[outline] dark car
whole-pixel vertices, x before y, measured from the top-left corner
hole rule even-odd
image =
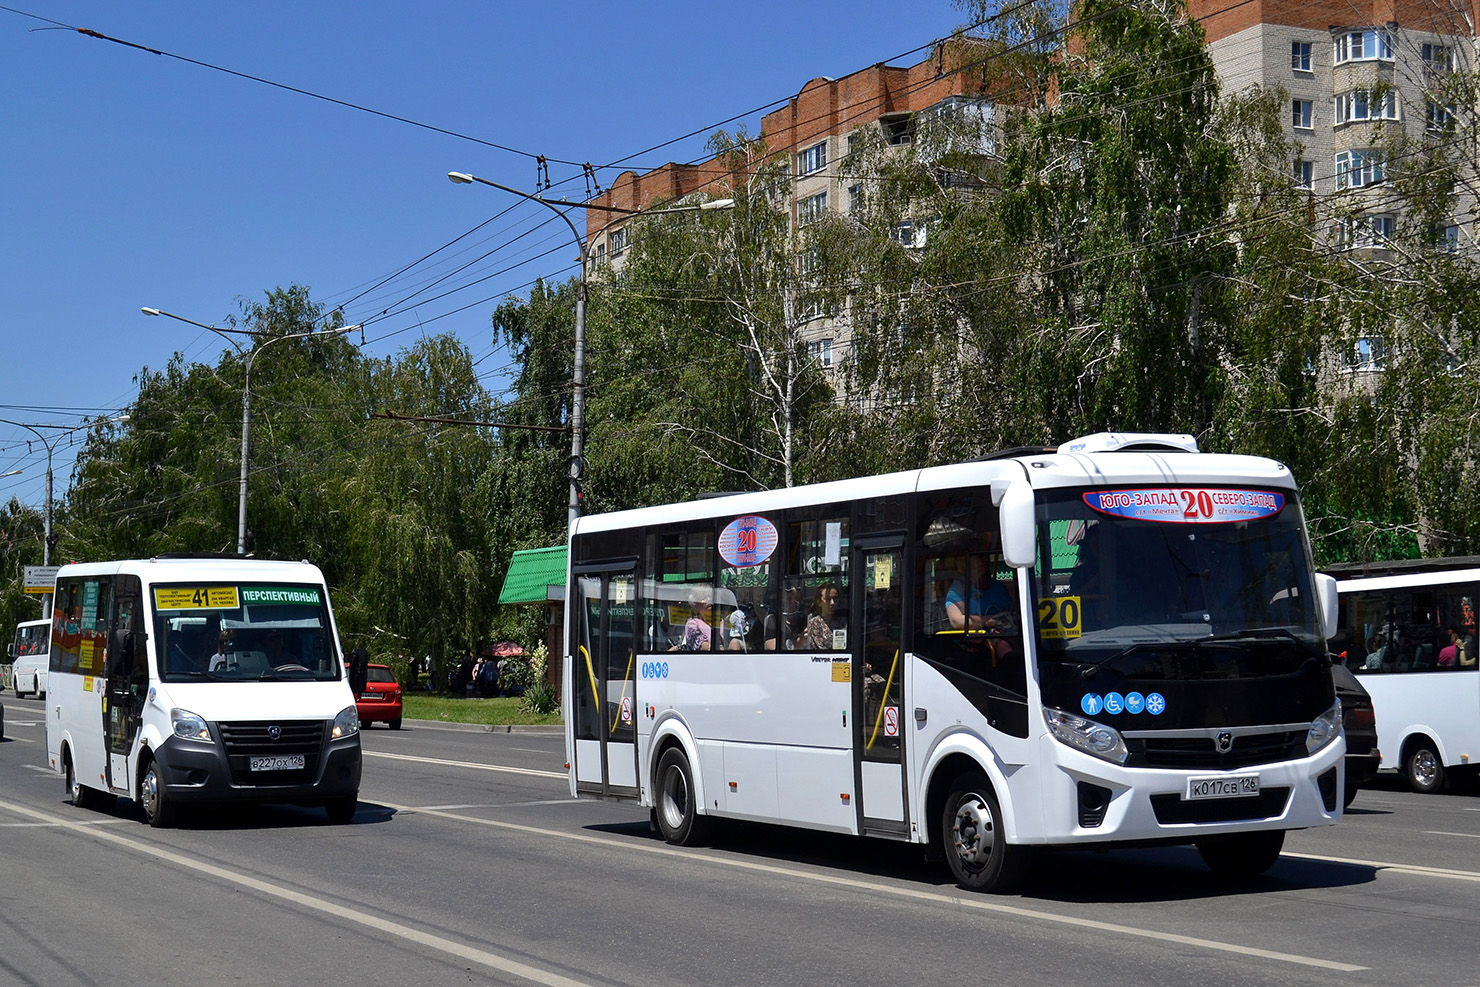
[[[1332,676],[1336,694],[1342,703],[1343,723],[1347,746],[1345,761],[1346,780],[1345,785],[1344,806],[1350,806],[1360,786],[1372,780],[1377,773],[1381,761],[1375,722],[1375,711],[1369,694],[1350,670],[1338,663],[1332,663]]]
[[[386,722],[392,730],[400,729],[402,722],[402,689],[388,666],[380,664],[368,664],[366,668],[367,679],[364,691],[356,696],[357,713],[363,727],[375,722]]]

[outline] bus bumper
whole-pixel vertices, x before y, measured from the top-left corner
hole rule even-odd
[[[1120,843],[1189,843],[1204,836],[1258,830],[1289,830],[1334,824],[1341,818],[1345,744],[1338,740],[1304,759],[1225,770],[1130,768],[1104,761],[1044,738],[1044,758],[1058,761],[1058,772],[1045,772],[1044,802],[1045,844]],[[1238,792],[1237,778],[1257,777],[1258,793],[1188,797],[1221,789]]]
[[[168,797],[183,802],[215,802],[248,801],[295,803],[310,803],[357,794],[360,786],[362,756],[359,734],[325,742],[313,764],[307,756],[303,769],[250,770],[249,757],[227,752],[219,741],[210,745],[170,738],[152,752]]]

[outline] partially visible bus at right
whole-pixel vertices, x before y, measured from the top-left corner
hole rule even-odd
[[[1357,563],[1327,566],[1324,571],[1337,579],[1340,602],[1339,630],[1331,642],[1332,654],[1357,676],[1373,699],[1383,769],[1396,769],[1417,793],[1439,792],[1453,783],[1474,782],[1480,765],[1480,664],[1477,660],[1476,600],[1480,597],[1480,556]]]

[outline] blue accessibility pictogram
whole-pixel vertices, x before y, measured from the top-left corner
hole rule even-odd
[[[1127,712],[1131,714],[1138,714],[1144,711],[1146,704],[1146,700],[1144,696],[1138,692],[1130,692],[1125,697],[1125,707]]]
[[[1117,692],[1111,692],[1106,695],[1104,699],[1104,708],[1106,713],[1116,715],[1124,711],[1125,705],[1123,697]]]
[[[1082,697],[1081,704],[1081,709],[1088,715],[1094,715],[1099,713],[1104,704],[1100,695],[1093,693],[1087,693]]]
[[[1166,709],[1166,703],[1164,697],[1158,693],[1151,693],[1146,698],[1146,711],[1153,715],[1160,715]]]

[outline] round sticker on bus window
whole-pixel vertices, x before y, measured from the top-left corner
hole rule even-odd
[[[778,535],[776,527],[764,517],[746,516],[735,519],[724,528],[718,539],[717,546],[721,558],[731,566],[742,567],[753,567],[766,562],[775,550],[778,543]]]
[[[1223,523],[1256,520],[1274,516],[1282,510],[1286,495],[1275,491],[1246,489],[1170,487],[1152,487],[1088,492],[1083,494],[1083,501],[1089,507],[1102,513],[1138,520],[1174,523]]]

